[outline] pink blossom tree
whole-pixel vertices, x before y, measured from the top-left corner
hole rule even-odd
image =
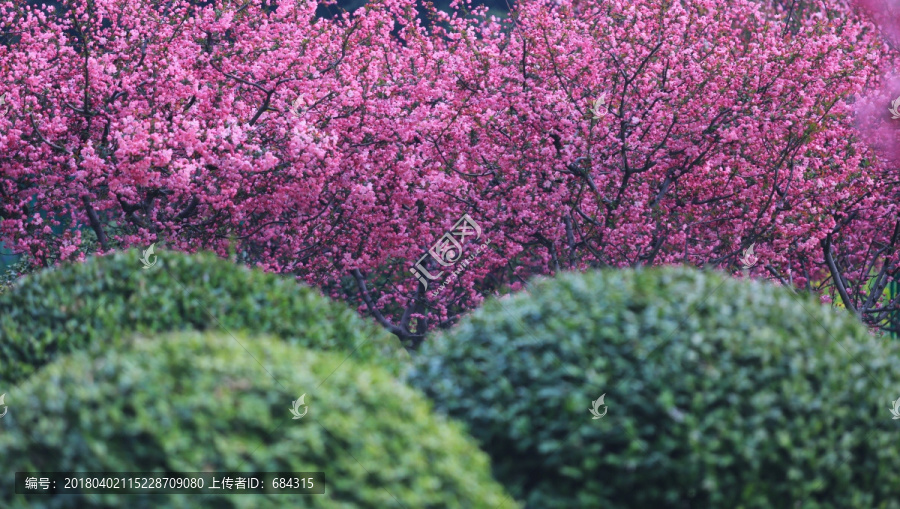
[[[5,114],[0,119],[0,241],[45,265],[114,249],[160,242],[179,250],[212,249],[225,257],[233,247],[240,261],[292,276],[357,305],[411,346],[431,328],[445,326],[490,294],[518,289],[531,277],[563,270],[679,263],[734,269],[744,249],[753,245],[761,261],[752,271],[802,288],[835,276],[841,291],[887,281],[861,266],[870,248],[898,236],[883,177],[870,174],[870,149],[855,133],[853,102],[890,50],[880,45],[870,25],[851,12],[822,5],[800,17],[780,6],[740,0],[522,1],[508,20],[487,19],[483,7],[468,15],[426,9],[430,24],[422,25],[413,0],[382,0],[331,20],[315,17],[316,2],[223,0],[196,5],[184,0],[68,0],[56,11],[0,0],[0,27],[8,41],[0,49]],[[427,252],[467,214],[481,233],[451,254],[469,260],[449,267]],[[420,261],[429,275],[454,273],[450,281],[425,279],[410,269]]]
[[[818,290],[855,313],[865,322],[897,334],[900,330],[897,314],[900,310],[900,297],[896,290],[900,275],[898,260],[898,244],[900,240],[900,218],[898,212],[900,174],[897,169],[900,159],[898,131],[900,116],[890,114],[900,103],[895,101],[900,95],[900,75],[896,75],[900,37],[900,4],[894,0],[853,0],[858,11],[876,24],[866,26],[866,31],[875,36],[873,49],[866,57],[870,64],[871,72],[863,90],[857,93],[853,104],[856,132],[855,138],[865,141],[863,165],[853,174],[864,178],[867,185],[841,197],[834,207],[835,224],[822,243],[827,272]],[[895,290],[887,295],[885,288],[892,283]]]

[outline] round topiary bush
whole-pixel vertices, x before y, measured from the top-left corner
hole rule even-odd
[[[873,337],[848,314],[819,305],[814,299],[760,281],[740,281],[719,274],[679,268],[570,274],[535,282],[529,293],[491,301],[448,332],[426,341],[406,377],[435,401],[436,410],[462,420],[492,458],[495,476],[529,508],[597,507],[628,508],[660,507],[763,508],[900,507],[900,454],[896,449],[900,421],[891,419],[891,401],[900,397],[900,358],[896,344]],[[605,394],[597,420],[591,415],[592,402]]]
[[[6,508],[277,508],[494,507],[517,507],[491,476],[487,457],[462,430],[462,426],[431,413],[429,401],[382,368],[346,359],[346,354],[312,351],[265,338],[191,332],[165,337],[137,337],[119,351],[102,351],[99,344],[61,358],[35,373],[5,399],[10,411],[0,423],[0,453],[6,473],[0,481],[0,499]],[[13,495],[12,471],[200,472],[324,472],[326,495],[96,495],[61,496]],[[304,394],[304,416],[294,420],[292,402]]]
[[[375,324],[364,321],[351,308],[323,297],[315,290],[285,278],[240,266],[209,253],[191,255],[167,251],[158,254],[155,265],[144,271],[138,250],[130,250],[46,270],[25,277],[0,296],[0,383],[17,383],[36,369],[61,354],[79,349],[99,339],[112,347],[133,332],[148,334],[184,330],[217,330],[235,333],[242,330],[275,335],[292,344],[323,350],[355,351],[354,358],[362,360],[380,359],[385,366],[398,364],[406,353],[397,339]]]

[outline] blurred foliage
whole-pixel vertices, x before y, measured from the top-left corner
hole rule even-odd
[[[570,274],[535,282],[528,292],[489,302],[449,332],[426,341],[407,378],[432,398],[438,411],[467,422],[470,431],[491,456],[496,477],[528,508],[606,507],[813,508],[851,507],[900,508],[900,457],[894,447],[898,424],[888,411],[900,378],[897,342],[873,337],[848,313],[820,306],[813,297],[757,281],[739,281],[720,274],[679,268]],[[604,393],[607,416],[594,420],[588,409]]]
[[[409,507],[492,508],[506,500],[504,507],[518,507],[490,476],[488,458],[462,430],[461,425],[431,414],[429,402],[418,392],[400,383],[386,370],[344,359],[347,354],[311,351],[266,338],[190,332],[166,337],[137,337],[126,347],[112,352],[95,345],[44,367],[8,396],[9,413],[2,422],[0,453],[7,471],[211,472],[324,472],[326,495],[124,495],[30,496],[14,495],[12,475],[0,480],[0,499],[7,508],[285,508],[368,508]],[[300,420],[292,420],[291,401],[306,393],[307,414]]]
[[[376,359],[393,370],[409,356],[396,338],[375,323],[364,320],[352,309],[323,297],[315,290],[283,277],[238,265],[209,253],[193,255],[169,251],[157,252],[155,265],[143,271],[140,250],[129,250],[87,259],[84,263],[67,264],[22,277],[10,290],[0,294],[0,381],[15,383],[61,354],[81,349],[96,341],[109,348],[117,345],[133,332],[151,334],[169,331],[218,329],[234,333],[245,330],[278,336],[291,344],[318,349],[351,352],[356,359]]]
[[[13,262],[3,266],[0,273],[0,295],[7,291],[24,275],[34,272],[35,268],[26,257],[22,257]]]

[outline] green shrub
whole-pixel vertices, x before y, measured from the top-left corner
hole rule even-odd
[[[594,507],[630,508],[681,507],[746,508],[900,507],[900,452],[896,447],[900,421],[891,420],[890,402],[900,396],[897,344],[881,344],[848,314],[821,306],[813,298],[757,281],[739,281],[715,273],[669,268],[638,271],[608,271],[536,281],[529,293],[489,302],[446,334],[427,340],[407,378],[435,401],[437,411],[462,420],[492,458],[495,475],[518,500],[533,508]],[[604,393],[606,416],[594,420],[588,409]]]
[[[5,399],[9,408],[0,437],[0,454],[6,472],[0,482],[0,497],[4,507],[55,508],[71,507],[86,508],[226,508],[313,507],[380,508],[496,507],[506,498],[505,507],[517,507],[491,477],[487,456],[463,433],[461,425],[431,414],[429,401],[382,368],[345,359],[345,353],[311,351],[266,338],[237,336],[246,350],[226,334],[189,332],[166,337],[137,337],[118,351],[101,351],[99,344],[62,358],[36,372]],[[12,476],[14,471],[199,472],[324,472],[326,495],[151,495],[13,496]],[[296,421],[290,411],[292,402],[305,393],[306,416]]]
[[[387,364],[397,364],[406,353],[397,339],[373,323],[365,322],[346,306],[323,297],[315,290],[279,276],[237,265],[208,253],[193,255],[167,251],[158,254],[156,264],[146,271],[142,269],[139,250],[131,250],[39,272],[22,278],[8,291],[0,295],[0,382],[17,382],[60,354],[77,350],[101,338],[111,348],[133,332],[149,334],[183,330],[222,330],[234,333],[241,330],[278,336],[290,343],[315,349],[352,351],[360,345],[354,356],[359,359],[385,358]]]

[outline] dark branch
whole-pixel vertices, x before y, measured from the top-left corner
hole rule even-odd
[[[103,250],[105,251],[109,249],[108,240],[98,216],[96,212],[93,208],[87,196],[83,196],[82,201],[91,226],[94,231]]]
[[[414,334],[390,322],[384,316],[376,307],[374,302],[367,288],[364,276],[358,269],[354,269],[352,273],[359,287],[364,301],[377,322],[390,332],[395,335],[403,342],[410,342],[412,347],[419,343],[425,335],[422,334]]]

